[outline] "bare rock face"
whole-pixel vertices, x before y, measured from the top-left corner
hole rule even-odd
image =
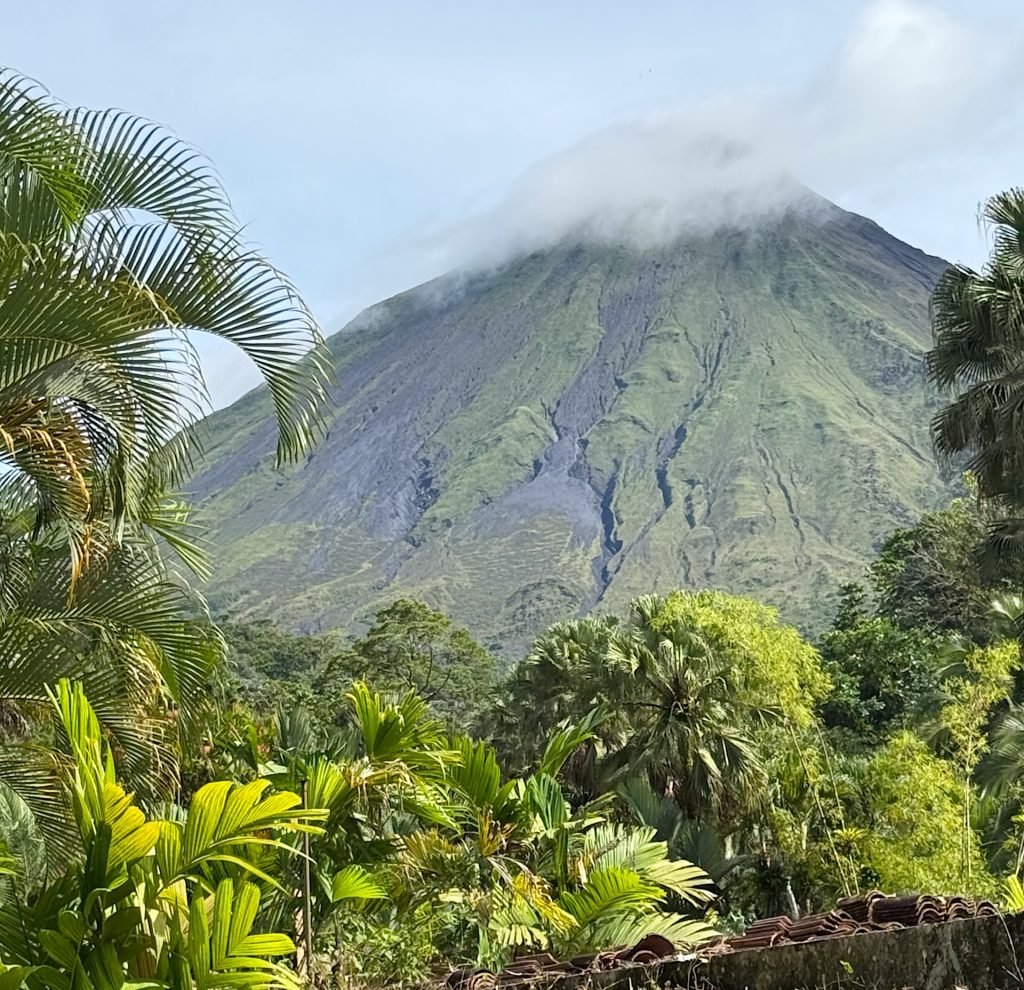
[[[299,629],[360,627],[375,608],[401,595],[416,595],[449,612],[496,649],[514,657],[545,624],[588,610],[618,606],[637,593],[709,585],[764,599],[806,626],[823,620],[838,583],[856,577],[883,536],[941,501],[948,489],[932,458],[927,424],[936,405],[923,377],[922,356],[929,343],[928,297],[945,264],[902,243],[864,219],[831,207],[813,216],[789,212],[755,229],[702,232],[653,249],[573,243],[523,257],[485,274],[444,278],[375,306],[330,340],[339,373],[328,436],[300,468],[278,473],[273,466],[273,425],[266,395],[259,389],[208,420],[207,453],[191,485],[217,544],[220,569],[210,590],[215,604],[240,615],[267,616]]]

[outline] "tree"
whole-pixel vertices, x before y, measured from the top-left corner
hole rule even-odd
[[[487,700],[495,681],[495,660],[465,629],[455,626],[449,617],[418,600],[400,599],[377,612],[374,625],[364,636],[353,643],[349,651],[335,658],[320,686],[331,694],[328,683],[341,679],[345,690],[353,680],[366,679],[378,689],[403,692],[412,690],[429,703],[434,712],[460,726],[472,725]]]
[[[558,725],[576,721],[606,703],[607,697],[604,673],[612,634],[620,622],[616,616],[590,616],[554,624],[538,636],[525,659],[514,667],[496,700],[492,718],[491,734],[503,754],[521,769],[534,766],[539,755],[539,740]],[[594,746],[587,746],[585,760],[574,760],[573,782],[592,796],[598,793],[599,785],[594,776]],[[598,731],[602,744],[614,746],[614,740],[622,730],[624,712],[609,710]]]
[[[731,855],[721,834],[712,827],[687,819],[677,803],[669,797],[657,794],[644,777],[634,777],[624,782],[617,792],[632,817],[641,824],[655,829],[655,838],[666,843],[670,858],[689,861],[706,872],[718,890],[722,891],[728,878],[745,860],[743,856]]]
[[[740,701],[751,711],[775,711],[798,727],[807,728],[813,724],[815,703],[827,694],[830,684],[817,652],[793,627],[780,622],[777,610],[755,600],[713,591],[690,592],[676,591],[666,597],[662,623],[692,622],[717,644],[737,669]]]
[[[301,454],[316,435],[325,394],[326,353],[317,326],[287,281],[260,255],[245,247],[225,196],[205,161],[192,149],[153,124],[122,112],[67,109],[12,72],[0,76],[0,442],[0,460],[6,466],[2,496],[33,516],[36,527],[56,525],[66,534],[77,577],[93,555],[118,542],[126,525],[141,520],[160,530],[172,522],[164,488],[181,480],[192,447],[188,430],[207,405],[205,382],[188,334],[198,330],[230,340],[252,359],[268,383],[279,425],[278,457],[283,461]]]
[[[701,870],[672,856],[651,830],[607,824],[601,812],[609,797],[593,808],[571,808],[557,778],[566,762],[592,735],[597,715],[552,733],[533,774],[506,779],[493,746],[463,736],[445,737],[442,723],[414,693],[388,698],[357,682],[347,698],[352,731],[327,740],[302,719],[277,719],[277,731],[249,766],[255,780],[269,780],[279,791],[294,793],[306,780],[308,803],[323,809],[322,827],[310,840],[313,909],[310,922],[315,940],[317,970],[322,972],[332,947],[334,975],[389,981],[424,978],[437,959],[498,965],[522,949],[544,947],[567,955],[635,940],[655,930],[683,943],[701,941],[711,933],[698,915],[710,898],[710,883]],[[298,916],[300,883],[293,849],[281,849],[273,876],[281,882],[262,914],[261,924],[282,928]]]
[[[193,731],[206,697],[206,681],[221,652],[218,634],[203,620],[204,602],[171,575],[160,543],[175,550],[186,567],[205,575],[208,562],[174,488],[184,477],[196,448],[192,427],[207,406],[205,384],[189,334],[198,330],[230,340],[257,364],[271,392],[279,426],[278,459],[294,458],[316,437],[326,396],[326,351],[314,321],[286,280],[262,257],[245,246],[225,195],[202,157],[156,125],[119,111],[69,110],[11,72],[0,73],[0,660],[0,703],[8,712],[47,713],[47,687],[66,677],[87,682],[94,711],[132,758],[123,771],[153,791],[172,778],[176,736]],[[0,750],[0,784],[37,809],[56,849],[58,814],[52,761],[30,748]]]
[[[345,653],[344,641],[339,633],[310,635],[290,632],[267,620],[248,622],[221,620],[217,623],[226,644],[225,659],[231,681],[225,688],[229,696],[240,698],[261,714],[273,713],[282,705],[296,705],[309,711],[326,724],[334,721],[331,705],[343,700],[343,694],[324,697],[321,684],[314,686]],[[353,678],[348,678],[343,687],[346,692]]]
[[[856,787],[847,816],[860,827],[851,842],[852,852],[860,866],[862,887],[876,887],[889,891],[929,891],[989,895],[995,891],[995,879],[982,867],[968,877],[964,868],[964,833],[962,784],[951,765],[929,751],[924,741],[907,731],[894,736],[869,759],[854,761],[850,768]],[[972,831],[967,835],[970,861],[982,862],[979,836]]]
[[[74,583],[90,562],[115,552],[138,526],[165,537],[195,565],[203,559],[183,535],[181,506],[168,496],[168,488],[181,481],[195,447],[190,429],[207,406],[205,383],[189,334],[200,330],[230,340],[252,359],[268,383],[279,425],[278,457],[283,461],[299,455],[316,436],[325,399],[326,351],[315,323],[287,281],[262,256],[245,247],[225,196],[203,158],[154,124],[122,112],[67,109],[9,71],[0,74],[0,374],[0,504],[5,524],[27,519],[29,533],[62,533]]]
[[[974,497],[954,499],[947,508],[927,513],[912,527],[897,530],[885,542],[869,573],[878,614],[905,629],[915,628],[936,633],[960,633],[981,645],[1002,637],[1002,624],[993,617],[991,607],[995,597],[1013,592],[1021,586],[1020,578],[1007,574],[996,576],[981,566],[979,550],[991,525],[991,511],[979,505]]]
[[[981,272],[959,265],[949,268],[938,283],[933,298],[934,347],[926,358],[931,379],[945,392],[960,392],[933,420],[933,434],[937,451],[950,461],[968,456],[968,467],[977,479],[979,495],[992,505],[998,517],[987,526],[983,560],[990,574],[1008,568],[1019,574],[1024,524],[1019,515],[1024,502],[1024,434],[1019,413],[1024,399],[1024,189],[1012,189],[988,199],[981,214],[993,237],[992,254]]]
[[[671,793],[691,819],[704,821],[722,815],[734,817],[739,805],[753,798],[762,770],[762,754],[784,743],[788,725],[800,731],[813,724],[815,703],[829,689],[816,652],[792,629],[779,623],[775,612],[755,602],[715,592],[677,592],[665,597],[645,596],[633,601],[627,619],[586,619],[554,626],[541,637],[510,679],[505,711],[527,728],[527,736],[554,728],[560,720],[577,718],[597,706],[608,715],[597,728],[601,753],[584,765],[587,790],[599,792],[613,773],[644,772],[660,793]],[[528,756],[530,738],[522,746]]]
[[[767,714],[767,708],[745,709],[742,694],[742,668],[732,664],[729,648],[712,630],[695,621],[680,599],[645,596],[632,602],[630,622],[612,638],[609,651],[609,703],[628,712],[630,731],[611,760],[613,766],[645,770],[659,792],[671,795],[690,818],[701,820],[719,811],[727,798],[746,802],[761,782],[762,769],[752,737],[753,721]]]
[[[962,785],[962,835],[961,870],[969,883],[974,869],[975,833],[972,817],[975,801],[974,778],[979,762],[989,750],[988,729],[994,707],[1009,700],[1013,673],[1020,664],[1020,646],[1015,640],[983,648],[961,648],[943,683],[943,688],[948,700],[941,710],[939,723],[943,748],[957,769]]]
[[[821,705],[821,717],[825,726],[838,731],[847,746],[872,747],[882,742],[891,734],[912,726],[931,714],[939,693],[943,640],[934,634],[915,628],[904,628],[885,618],[861,615],[847,616],[840,627],[825,633],[819,645],[825,668],[832,680],[833,690]]]

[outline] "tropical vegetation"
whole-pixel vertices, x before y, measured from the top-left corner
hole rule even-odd
[[[1017,411],[1024,195],[995,198],[986,213],[997,227],[993,263],[981,274],[955,268],[936,291],[935,380],[965,390],[935,421],[940,452],[973,452],[966,496],[890,536],[860,584],[845,586],[833,625],[812,641],[763,603],[717,591],[679,590],[551,625],[510,669],[437,608],[406,597],[382,608],[358,634],[299,635],[266,622],[214,621],[196,584],[211,563],[178,489],[197,448],[205,391],[190,333],[213,332],[236,344],[263,372],[277,412],[280,459],[299,457],[316,440],[329,377],[318,329],[287,280],[244,244],[226,199],[201,157],[158,127],[122,113],[69,110],[12,73],[0,77],[0,990],[75,990],[344,987],[428,980],[463,965],[499,968],[523,953],[586,954],[658,933],[687,948],[767,914],[801,915],[868,887],[999,896],[1018,910],[1024,892],[1024,587],[1013,540],[1022,495]]]

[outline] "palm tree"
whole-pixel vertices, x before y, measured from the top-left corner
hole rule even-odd
[[[526,754],[544,734],[597,708],[606,714],[595,728],[595,742],[579,748],[565,777],[583,793],[595,797],[634,771],[645,774],[660,793],[672,795],[689,818],[704,821],[724,811],[727,803],[742,805],[749,801],[764,776],[751,732],[770,713],[765,701],[747,689],[745,666],[737,661],[737,645],[701,625],[686,612],[667,608],[669,599],[654,595],[634,599],[624,623],[611,618],[577,620],[556,625],[543,634],[510,680],[511,709],[520,725],[528,726],[532,739],[524,740]]]
[[[758,755],[748,733],[755,713],[745,710],[740,683],[728,652],[687,619],[667,614],[663,597],[653,595],[638,597],[631,605],[630,621],[612,641],[609,654],[613,691],[611,703],[630,712],[631,732],[614,760],[620,767],[643,768],[659,792],[672,795],[690,819],[706,820],[709,814],[720,810],[725,799],[747,800],[763,777]]]
[[[961,390],[959,395],[933,419],[932,429],[937,451],[950,460],[969,454],[968,467],[977,479],[980,495],[999,509],[1001,518],[991,524],[983,558],[989,566],[1018,562],[1024,545],[1024,520],[1018,517],[1024,502],[1024,433],[1021,410],[1024,406],[1024,189],[1015,188],[991,198],[983,207],[982,216],[994,235],[990,262],[979,272],[958,264],[945,271],[933,295],[934,346],[927,359],[931,379],[945,391]]]
[[[167,821],[150,819],[114,779],[114,758],[80,684],[58,683],[52,703],[72,758],[62,781],[82,855],[61,878],[48,883],[38,876],[6,877],[0,904],[0,981],[4,986],[69,990],[74,987],[111,988],[130,985],[188,990],[194,987],[232,986],[249,990],[299,990],[302,982],[278,958],[293,954],[295,946],[284,934],[261,932],[256,922],[261,902],[277,885],[265,870],[274,851],[291,849],[286,839],[297,833],[318,833],[322,812],[301,809],[298,795],[270,792],[266,781],[209,783],[195,794],[187,811]]]
[[[228,339],[252,359],[268,383],[279,425],[278,458],[285,461],[303,452],[316,434],[325,397],[326,354],[316,324],[288,282],[262,256],[246,247],[226,198],[203,158],[156,125],[118,111],[85,111],[62,107],[25,80],[6,71],[0,75],[0,454],[11,471],[4,475],[3,494],[33,509],[36,525],[58,523],[67,531],[77,574],[85,565],[95,542],[119,536],[132,518],[160,517],[162,486],[180,481],[192,447],[182,429],[193,424],[207,406],[206,384],[188,333],[198,330]]]
[[[327,353],[315,322],[287,280],[244,242],[226,197],[202,156],[155,124],[120,112],[68,109],[18,75],[0,73],[0,707],[5,725],[30,725],[23,716],[47,710],[47,687],[64,677],[87,682],[95,711],[127,755],[126,772],[138,771],[152,788],[174,775],[153,737],[188,730],[203,699],[203,685],[221,650],[216,631],[200,622],[204,602],[168,572],[161,546],[170,546],[190,570],[205,577],[208,564],[174,488],[183,481],[197,448],[194,426],[208,406],[205,382],[190,335],[202,331],[231,341],[255,363],[270,390],[279,428],[278,461],[295,458],[316,438],[326,397]],[[0,787],[37,806],[52,838],[61,815],[39,803],[54,792],[53,756],[47,749],[0,748]],[[151,719],[156,705],[173,709],[174,721]]]
[[[557,623],[546,630],[536,639],[528,655],[513,671],[506,685],[505,696],[495,712],[498,728],[494,735],[502,741],[502,752],[512,754],[520,767],[534,767],[540,758],[545,739],[560,726],[578,722],[607,701],[606,667],[610,639],[619,622],[614,616],[583,618]],[[595,776],[595,744],[587,742],[572,755],[565,779],[582,792],[595,796],[601,788]],[[597,728],[597,740],[610,744],[621,732],[622,712],[610,712]]]
[[[452,888],[463,888],[476,916],[472,942],[480,964],[495,965],[517,950],[550,948],[565,956],[630,943],[656,932],[682,944],[696,944],[714,934],[697,916],[712,898],[710,879],[700,867],[669,855],[667,844],[656,837],[654,828],[605,822],[604,813],[611,795],[604,795],[593,805],[572,809],[557,777],[574,751],[594,737],[595,715],[551,734],[534,774],[503,781],[496,750],[488,744],[460,737],[451,742],[460,759],[447,770],[453,826],[416,832],[402,841],[403,895],[409,907],[450,897]],[[665,910],[670,899],[685,915]]]
[[[258,768],[281,792],[301,793],[304,781],[307,805],[325,810],[324,831],[311,842],[312,915],[309,921],[312,939],[352,899],[384,898],[370,872],[392,852],[396,835],[403,825],[420,821],[450,825],[443,789],[446,770],[459,756],[446,745],[443,723],[430,715],[428,703],[411,691],[398,695],[381,695],[361,681],[354,683],[346,697],[349,721],[345,731],[318,730],[308,718],[294,712],[288,717],[278,713],[269,762]],[[289,849],[278,862],[277,876],[295,881],[269,903],[269,917],[282,925],[299,918],[299,876]]]

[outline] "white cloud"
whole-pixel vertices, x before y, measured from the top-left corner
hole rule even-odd
[[[987,128],[989,119],[1006,107],[1000,96],[1003,80],[1010,82],[1012,39],[986,37],[969,20],[956,20],[937,7],[903,0],[879,0],[865,8],[852,33],[836,55],[800,93],[791,108],[783,107],[784,116],[793,122],[796,156],[806,168],[836,181],[870,172],[876,176],[880,165],[920,158],[979,136]]]
[[[807,204],[806,191],[794,177],[833,196],[854,188],[868,174],[874,181],[909,164],[919,167],[933,155],[985,139],[1002,114],[1017,112],[1013,104],[1011,37],[994,37],[932,5],[901,0],[878,0],[864,7],[849,36],[801,87],[724,95],[704,104],[650,115],[612,125],[530,168],[495,207],[451,226],[410,237],[387,261],[410,283],[452,268],[489,266],[513,254],[540,248],[570,236],[649,243],[668,240],[695,226],[755,223],[794,203]]]
[[[950,97],[977,78],[979,68],[983,68],[981,42],[975,28],[965,21],[956,21],[938,8],[904,0],[881,0],[865,9],[851,37],[843,47],[833,82],[836,97],[849,100],[862,113],[871,113],[887,119],[895,115],[905,117],[927,112],[935,96]]]

